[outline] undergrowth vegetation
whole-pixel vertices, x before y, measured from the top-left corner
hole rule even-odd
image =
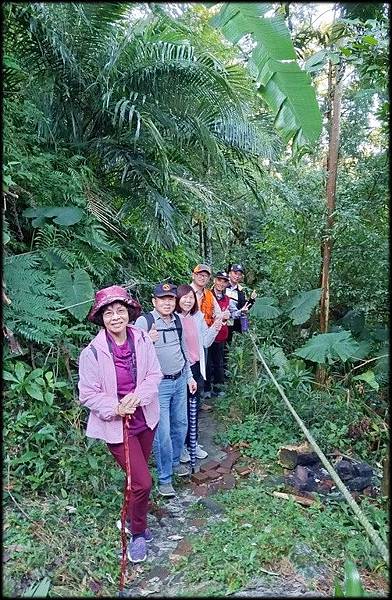
[[[305,509],[292,501],[283,501],[273,496],[271,490],[255,479],[230,492],[221,493],[217,498],[226,509],[224,518],[210,527],[207,534],[194,540],[194,553],[188,573],[189,581],[198,582],[204,579],[215,585],[214,590],[215,596],[226,591],[234,592],[248,582],[250,578],[260,574],[260,570],[275,573],[280,571],[282,560],[287,557],[298,566],[305,566],[306,558],[302,553],[310,553],[312,566],[327,564],[334,571],[339,573],[346,556],[350,556],[365,571],[373,571],[382,568],[386,574],[385,567],[377,551],[367,537],[358,533],[358,524],[349,507],[341,503],[325,505],[319,502]],[[386,543],[387,540],[387,517],[385,505],[378,507],[364,500],[360,506]]]
[[[336,24],[319,28],[313,4],[276,4],[268,17],[265,3],[222,6],[222,13],[201,3],[174,4],[138,3],[10,3],[4,5],[3,315],[4,563],[4,595],[38,594],[56,596],[109,596],[117,593],[119,535],[114,526],[122,502],[123,476],[103,445],[84,436],[88,412],[77,403],[78,354],[98,331],[86,318],[96,289],[115,284],[125,285],[148,311],[151,307],[151,290],[158,281],[188,282],[195,263],[210,263],[215,273],[233,262],[245,264],[245,291],[259,294],[250,314],[251,333],[281,387],[326,454],[338,450],[367,462],[381,472],[388,449],[388,150],[388,18],[384,4],[338,4]],[[302,537],[321,562],[327,560],[341,568],[347,553],[370,573],[384,570],[364,536],[354,535],[356,524],[341,504],[303,508],[273,499],[259,481],[253,480],[221,498],[228,510],[227,520],[213,526],[207,539],[195,540],[194,556],[187,566],[190,581],[211,576],[212,593],[237,589],[263,565],[276,564],[293,549],[293,538]],[[271,380],[266,375],[248,335],[236,336],[230,350],[226,394],[214,407],[225,428],[216,440],[222,444],[240,444],[242,453],[276,475],[276,452],[281,445],[304,440]],[[334,224],[330,232],[333,245],[329,292],[330,318],[326,333],[320,325],[320,249],[326,237],[325,206],[329,131],[321,126],[331,115],[329,84],[336,76],[337,64],[345,68]],[[365,512],[384,539],[386,528],[386,502],[381,497],[362,501]],[[249,34],[256,19],[268,26]],[[275,70],[285,52],[285,70]],[[292,77],[301,76],[301,86],[293,86]],[[252,22],[245,36],[240,28]]]

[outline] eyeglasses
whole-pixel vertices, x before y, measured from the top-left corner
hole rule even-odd
[[[103,312],[103,317],[106,319],[110,319],[117,315],[121,317],[123,317],[127,315],[128,314],[128,310],[124,307],[125,308],[120,308],[116,311],[108,310]]]
[[[198,277],[208,278],[211,276],[207,273],[199,272],[201,273],[198,273],[194,274]]]

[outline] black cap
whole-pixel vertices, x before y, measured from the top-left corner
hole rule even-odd
[[[158,283],[160,284],[156,285],[153,291],[153,296],[156,297],[160,297],[169,296],[176,297],[177,290],[176,286],[170,283]]]
[[[229,277],[227,273],[228,272],[222,271],[218,271],[215,276],[215,278],[220,278],[225,279],[229,281]]]
[[[231,264],[229,270],[238,271],[242,271],[240,272],[244,273],[244,267],[240,264]]]

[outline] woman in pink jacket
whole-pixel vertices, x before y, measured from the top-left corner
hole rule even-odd
[[[94,339],[81,353],[79,363],[79,401],[90,410],[86,436],[103,440],[119,465],[126,470],[126,461],[123,428],[123,416],[133,415],[128,421],[127,436],[131,476],[131,491],[127,519],[133,536],[127,548],[128,558],[133,562],[145,561],[147,554],[146,542],[152,541],[151,531],[147,527],[148,502],[152,484],[148,463],[159,415],[158,386],[162,376],[155,350],[150,338],[142,330],[130,325],[140,313],[141,306],[121,286],[111,286],[98,291],[88,318],[102,328]]]

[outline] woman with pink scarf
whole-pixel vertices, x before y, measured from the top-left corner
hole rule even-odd
[[[127,548],[128,558],[133,562],[143,562],[147,555],[147,543],[153,539],[147,524],[148,502],[152,484],[148,463],[159,415],[158,386],[162,376],[154,347],[148,335],[131,324],[141,312],[141,306],[121,286],[110,286],[97,292],[93,306],[88,316],[89,320],[102,327],[99,333],[81,353],[79,363],[79,401],[90,410],[86,433],[89,437],[103,440],[118,464],[125,470],[126,462],[123,426],[123,418],[130,415],[127,437],[131,475],[131,491],[127,517],[132,536]]]

